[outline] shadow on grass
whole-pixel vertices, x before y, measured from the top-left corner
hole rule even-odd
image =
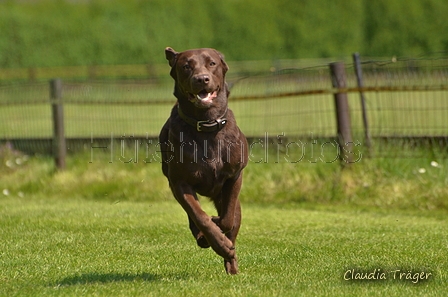
[[[155,274],[147,273],[132,274],[128,273],[88,273],[70,277],[68,277],[56,282],[55,286],[69,286],[89,284],[100,283],[107,284],[105,283],[124,282],[131,282],[138,281],[151,282],[158,281],[163,278]]]

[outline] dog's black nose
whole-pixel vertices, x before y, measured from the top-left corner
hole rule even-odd
[[[210,81],[210,77],[207,75],[199,75],[195,77],[196,81],[199,83],[204,84],[208,84]]]

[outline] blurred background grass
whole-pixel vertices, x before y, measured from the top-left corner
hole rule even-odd
[[[306,154],[301,158],[300,148],[287,152],[272,145],[268,151],[258,145],[251,146],[249,164],[244,173],[244,185],[240,197],[244,204],[261,204],[298,205],[305,207],[347,208],[353,210],[383,210],[436,212],[448,210],[448,178],[446,171],[448,164],[445,148],[438,149],[395,147],[389,146],[384,154],[395,154],[399,151],[419,151],[419,157],[400,157],[396,158],[384,157],[369,158],[362,156],[348,169],[342,169],[338,161],[334,160],[334,152],[321,160],[321,154],[311,155],[308,143]],[[34,200],[71,199],[101,200],[112,202],[122,201],[139,202],[173,201],[167,181],[161,172],[160,157],[149,158],[145,159],[145,153],[140,151],[140,159],[127,160],[134,157],[132,148],[126,148],[123,152],[119,146],[114,150],[97,150],[74,154],[67,158],[67,170],[55,172],[52,157],[40,155],[29,157],[19,152],[2,147],[0,169],[0,191],[0,195]]]
[[[117,0],[67,1],[49,0],[19,1],[9,0],[0,2],[0,67],[5,68],[127,64],[155,64],[164,62],[163,50],[167,45],[179,50],[198,47],[213,47],[221,50],[229,61],[248,60],[301,59],[307,58],[343,57],[353,52],[359,52],[364,56],[417,56],[421,54],[448,50],[448,23],[445,18],[448,13],[448,2],[443,0],[379,0],[375,1],[361,0],[330,1],[326,0],[272,0],[266,1],[248,0],[244,1],[232,0],[223,1],[203,0],[171,0],[131,1]]]

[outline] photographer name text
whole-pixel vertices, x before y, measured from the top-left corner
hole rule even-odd
[[[365,271],[354,269],[349,269],[344,272],[343,277],[344,281],[382,281],[389,280],[408,281],[414,284],[416,284],[422,281],[427,281],[433,276],[431,272],[420,270],[404,270],[398,269],[390,270],[374,269],[370,271]]]

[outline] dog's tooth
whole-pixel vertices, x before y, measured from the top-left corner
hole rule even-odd
[[[208,100],[210,97],[212,93],[207,93],[207,96],[203,98],[198,94],[198,95],[195,96],[200,100]]]

